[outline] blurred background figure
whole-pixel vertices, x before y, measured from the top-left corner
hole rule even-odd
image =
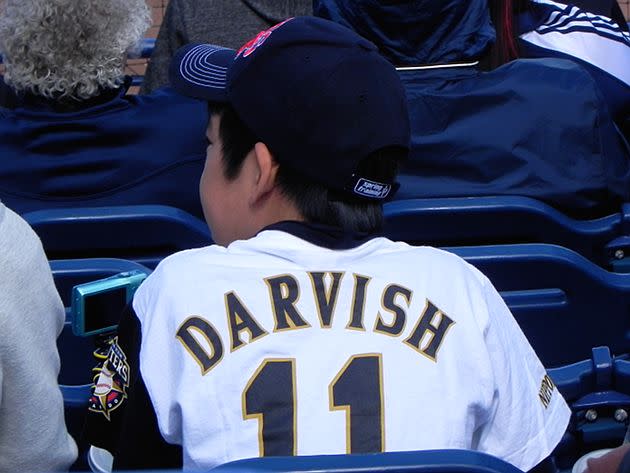
[[[489,55],[489,67],[496,67],[517,58],[561,57],[576,61],[590,73],[597,83],[617,124],[623,129],[626,139],[630,139],[630,32],[616,1],[603,1],[596,5],[591,1],[575,1],[576,5],[559,3],[551,0],[490,0],[492,18],[497,30],[497,40]],[[582,4],[591,10],[578,8]]]
[[[0,472],[46,472],[67,470],[77,457],[77,447],[66,429],[62,396],[57,381],[60,365],[56,342],[65,322],[65,311],[55,287],[50,269],[39,238],[23,219],[0,203]]]
[[[177,95],[169,90],[161,90],[150,96],[142,97],[126,94],[131,81],[122,74],[127,53],[143,36],[151,20],[145,0],[3,0],[0,9],[0,50],[6,67],[3,86],[4,108],[0,108],[0,199],[18,213],[50,207],[93,206],[124,204],[168,204],[202,216],[197,189],[189,184],[201,175],[205,158],[205,125],[208,119],[207,107],[204,103]]]
[[[314,14],[348,26],[376,44],[384,56],[397,66],[407,92],[412,130],[412,146],[409,160],[400,177],[401,187],[396,198],[498,195],[522,195],[539,199],[575,217],[586,218],[617,211],[619,205],[630,197],[630,151],[614,123],[600,90],[588,72],[573,61],[553,58],[512,61],[489,72],[481,71],[480,61],[486,58],[496,37],[487,0],[411,0],[395,2],[376,0],[314,0]]]
[[[234,49],[238,48],[261,31],[270,27],[289,17],[310,15],[312,11],[312,0],[170,0],[167,7],[156,43],[141,88],[141,93],[148,93],[168,83],[168,69],[171,58],[178,48],[190,42],[202,42],[215,44]]]

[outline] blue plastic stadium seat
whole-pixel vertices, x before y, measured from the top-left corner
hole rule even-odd
[[[465,450],[425,450],[427,451],[398,452],[352,455],[330,455],[256,458],[233,461],[214,468],[212,472],[249,473],[280,472],[344,473],[482,473],[518,473],[522,471],[504,461],[484,453]]]
[[[630,353],[630,274],[610,273],[571,250],[556,245],[538,244],[521,244],[444,248],[459,255],[482,271],[500,292],[528,339],[547,369],[591,358],[591,348],[598,346],[608,346],[615,355]]]
[[[516,196],[413,199],[388,202],[384,207],[385,225],[384,234],[394,240],[401,240],[413,244],[437,246],[450,246],[525,243],[549,243],[567,247],[602,266],[608,266],[613,255],[606,245],[615,238],[630,233],[630,214],[627,207],[612,215],[594,220],[574,220],[555,209],[535,199]]]
[[[135,261],[153,269],[161,259],[177,251],[211,244],[212,240],[205,222],[177,208],[159,205],[135,205],[104,207],[52,209],[30,212],[22,215],[39,236],[49,259],[69,259],[103,257],[120,258]]]
[[[129,55],[129,59],[149,59],[153,51],[155,44],[155,38],[143,38],[141,42],[138,46],[136,50],[132,50]],[[142,86],[143,76],[138,75],[134,75],[132,78],[132,86]]]
[[[591,358],[570,365],[548,370],[550,376],[571,407],[572,417],[567,431],[559,446],[555,449],[554,460],[561,469],[568,469],[582,454],[602,448],[615,447],[621,443],[626,434],[628,413],[630,406],[630,362],[627,355],[613,358],[607,346],[593,347]]]

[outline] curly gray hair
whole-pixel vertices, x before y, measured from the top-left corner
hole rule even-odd
[[[151,23],[150,11],[144,0],[0,0],[0,49],[5,65],[5,82],[18,91],[26,91],[49,98],[84,100],[97,95],[100,90],[118,87],[123,82],[123,70],[127,52],[137,45]]]

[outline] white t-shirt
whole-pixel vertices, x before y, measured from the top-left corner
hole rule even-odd
[[[228,248],[214,246],[181,252],[164,260],[136,293],[133,306],[141,325],[140,371],[157,416],[160,431],[166,442],[182,445],[184,469],[204,470],[228,461],[262,455],[305,455],[450,448],[481,450],[503,459],[526,471],[549,455],[565,431],[571,413],[503,301],[486,277],[455,255],[429,247],[415,247],[378,237],[345,251],[322,248],[283,231],[266,230],[250,240],[233,242]]]

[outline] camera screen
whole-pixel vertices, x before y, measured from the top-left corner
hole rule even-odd
[[[84,300],[84,328],[85,332],[90,332],[104,328],[114,326],[118,324],[122,312],[127,302],[126,297],[127,292],[125,287],[121,287],[113,290],[87,296]]]

